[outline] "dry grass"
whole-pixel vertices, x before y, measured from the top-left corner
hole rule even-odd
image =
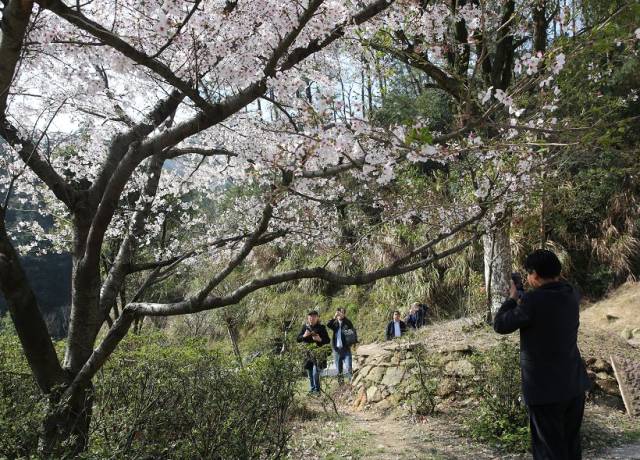
[[[583,330],[588,330],[591,335],[610,335],[624,343],[619,334],[625,329],[631,329],[640,328],[640,282],[627,282],[604,299],[586,308],[581,314],[581,322]]]

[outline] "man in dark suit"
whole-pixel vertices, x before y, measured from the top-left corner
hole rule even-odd
[[[590,384],[577,344],[577,337],[579,325],[579,295],[572,286],[560,279],[561,265],[556,255],[549,250],[537,250],[528,256],[525,262],[528,283],[533,289],[523,295],[519,303],[517,289],[512,280],[509,298],[501,307],[494,319],[494,330],[503,335],[520,329],[520,360],[523,396],[529,413],[533,455],[534,459],[565,460],[581,459],[580,430],[584,411],[585,393]]]
[[[314,310],[309,312],[307,316],[307,320],[297,338],[297,342],[309,344],[315,344],[318,348],[331,342],[326,327],[320,323],[318,312]],[[314,355],[310,353],[305,361],[304,366],[309,378],[311,394],[320,394],[320,371],[326,367],[326,359],[319,359]]]
[[[406,323],[401,320],[401,313],[397,310],[393,312],[393,318],[388,324],[386,329],[385,336],[386,340],[391,340],[395,338],[400,337],[406,333],[407,329]]]

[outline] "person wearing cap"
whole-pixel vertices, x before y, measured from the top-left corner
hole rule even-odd
[[[311,344],[315,344],[318,348],[331,342],[326,327],[320,323],[318,311],[313,310],[308,313],[306,322],[297,337],[297,342]],[[326,367],[326,360],[319,360],[310,353],[305,361],[304,366],[309,378],[311,394],[320,394],[320,370]]]

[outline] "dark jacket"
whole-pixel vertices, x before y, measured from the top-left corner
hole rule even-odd
[[[577,344],[577,337],[579,325],[579,296],[572,286],[565,282],[551,282],[525,294],[519,304],[513,299],[506,300],[496,315],[494,322],[495,331],[502,334],[508,334],[520,329],[520,362],[522,377],[522,390],[525,403],[529,405],[550,404],[570,400],[589,389],[590,383]]]
[[[334,318],[327,323],[327,327],[333,331],[333,335],[331,341],[332,349],[337,350],[336,344],[337,338],[337,332],[339,328],[339,321]],[[345,340],[343,332],[345,328],[348,329],[355,329],[352,323],[348,318],[344,318],[342,322],[342,327],[341,331],[343,347],[340,351],[346,352],[350,350],[350,346],[345,346]]]
[[[297,342],[301,342],[309,344],[314,343],[319,347],[330,343],[330,339],[326,327],[318,322],[314,327],[307,324],[303,325],[301,332],[297,335]],[[306,360],[304,364],[305,369],[309,369],[313,367],[314,364],[317,364],[318,368],[323,369],[326,367],[326,360],[322,360],[316,363],[312,356],[309,356]],[[321,340],[320,342],[314,341],[312,336],[304,337],[304,332],[308,329],[319,334]]]
[[[392,319],[388,324],[386,330],[386,340],[392,340],[394,337],[394,322]],[[399,321],[400,325],[401,335],[405,334],[407,330],[407,326],[405,322],[401,320]]]
[[[410,327],[416,329],[422,327],[425,323],[424,311],[420,307],[416,312],[412,314],[408,314],[406,318],[406,324]]]

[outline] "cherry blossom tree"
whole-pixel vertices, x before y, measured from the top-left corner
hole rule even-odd
[[[312,277],[338,284],[364,284],[419,268],[470,245],[479,234],[466,232],[486,213],[481,203],[470,207],[468,213],[452,215],[435,235],[391,263],[371,271],[345,274],[320,266],[273,272],[234,285],[228,281],[255,249],[286,237],[289,243],[309,245],[321,239],[331,243],[340,212],[330,212],[359,197],[357,187],[337,199],[334,191],[344,191],[343,175],[378,194],[393,179],[396,162],[416,155],[400,129],[377,128],[360,119],[330,115],[335,87],[321,66],[329,66],[341,38],[356,35],[367,21],[393,24],[396,18],[384,16],[392,1],[348,2],[314,0],[304,3],[273,1],[245,2],[196,0],[191,2],[91,2],[68,5],[60,1],[3,1],[0,49],[0,136],[3,140],[1,186],[5,197],[0,216],[0,285],[35,380],[52,403],[44,425],[43,455],[55,455],[68,445],[76,453],[86,449],[92,405],[91,380],[137,318],[186,314],[235,304],[259,288]],[[72,302],[64,361],[59,361],[18,254],[46,249],[70,251],[73,257]],[[193,294],[171,304],[143,302],[148,286],[174,273],[177,267],[215,258],[215,272]],[[37,204],[38,211],[53,217],[56,229],[51,233],[32,221],[7,226],[7,210],[28,200]],[[248,191],[212,219],[208,218],[230,183]],[[144,280],[131,298],[116,307],[127,278],[144,273]],[[310,78],[323,89],[307,98]],[[106,322],[108,328],[96,348],[99,332]],[[444,245],[452,236],[461,238],[456,245]],[[262,105],[267,105],[273,115],[265,118]],[[17,237],[28,232],[32,240]]]
[[[509,1],[485,6],[502,10],[496,17],[472,2],[453,9],[441,2],[308,0],[303,2],[217,0],[65,3],[59,0],[26,1],[3,1],[0,49],[0,136],[3,140],[0,186],[4,196],[0,216],[0,286],[37,383],[51,403],[43,434],[43,453],[54,456],[66,441],[76,453],[86,448],[92,403],[91,381],[136,320],[187,314],[234,305],[261,288],[304,279],[319,279],[336,285],[363,284],[416,270],[471,246],[486,232],[492,271],[486,275],[497,291],[509,270],[507,221],[513,205],[509,197],[529,184],[534,148],[554,119],[527,113],[519,96],[542,90],[552,106],[554,77],[565,63],[562,53],[539,55],[535,48],[516,57],[516,50],[532,38],[517,27],[521,18],[540,18],[538,11]],[[374,96],[362,43],[392,55],[423,71],[459,104],[458,123],[451,132],[433,132],[426,119],[391,125],[370,122]],[[59,362],[18,255],[45,250],[69,251],[73,258],[71,313],[64,360]],[[374,228],[384,222],[419,222],[422,239],[391,260],[369,269],[343,270],[334,262],[344,255],[368,250]],[[441,163],[465,161],[477,166],[464,172],[474,192],[443,198],[431,190],[411,193],[396,186],[407,168],[427,161]],[[295,246],[326,253],[322,264],[283,269],[245,270],[252,257],[268,247],[285,251]],[[206,267],[206,279],[181,298],[161,302],[148,297],[151,287],[189,267]],[[28,199],[54,220],[53,232],[27,220],[9,226],[5,214]],[[527,132],[534,136],[514,142],[514,135]]]
[[[567,60],[561,48],[548,49],[552,30],[560,13],[555,2],[541,1],[529,2],[501,1],[416,2],[407,10],[394,12],[403,15],[401,26],[395,29],[371,30],[370,35],[362,38],[368,45],[423,73],[427,78],[427,88],[436,88],[447,94],[455,108],[456,126],[465,136],[459,150],[465,161],[478,160],[474,186],[481,197],[487,184],[505,180],[512,183],[512,188],[503,201],[488,214],[485,221],[486,232],[483,237],[485,274],[489,319],[500,306],[508,289],[512,267],[509,231],[511,218],[519,200],[515,199],[531,187],[543,160],[536,152],[553,143],[549,135],[556,132],[557,119],[553,115],[560,93],[556,85],[556,78]],[[558,22],[561,29],[564,18]]]

